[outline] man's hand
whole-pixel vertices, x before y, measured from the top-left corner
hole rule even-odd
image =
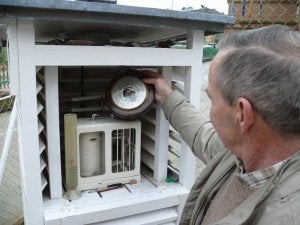
[[[172,89],[170,85],[168,84],[166,80],[162,74],[147,70],[143,70],[145,71],[141,71],[145,74],[145,78],[144,76],[143,80],[146,84],[150,84],[154,85],[155,91],[155,98],[157,102],[162,103],[172,91]]]

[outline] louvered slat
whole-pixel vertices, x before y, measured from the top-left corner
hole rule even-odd
[[[42,156],[42,154],[46,154],[46,143],[44,143],[44,141],[47,135],[45,129],[45,114],[43,110],[45,107],[45,95],[42,90],[43,90],[45,82],[43,73],[38,72],[37,75],[36,85],[37,101],[37,111],[38,125],[39,141],[40,161],[41,181],[42,190],[44,190],[48,183],[47,179],[46,178],[43,173],[44,173],[47,168],[47,165],[45,161]]]

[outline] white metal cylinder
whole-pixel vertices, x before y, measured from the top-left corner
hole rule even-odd
[[[84,133],[80,134],[79,140],[80,154],[80,175],[83,177],[88,177],[92,176],[99,175],[101,171],[100,170],[101,167],[100,162],[100,151],[101,151],[100,147],[101,141],[100,132],[91,132],[89,133]]]

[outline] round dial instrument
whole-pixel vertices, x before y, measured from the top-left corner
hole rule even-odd
[[[125,74],[126,75],[119,76],[112,80],[108,86],[106,92],[106,102],[112,111],[114,115],[122,119],[132,120],[144,113],[150,106],[154,99],[154,91],[152,85],[145,84],[142,80],[140,73],[133,73],[133,75],[129,75]]]
[[[113,86],[111,90],[112,100],[115,105],[121,109],[130,110],[134,109],[142,105],[146,98],[147,98],[148,92],[146,85],[144,84],[142,80],[136,77],[130,76],[126,76],[117,80]]]

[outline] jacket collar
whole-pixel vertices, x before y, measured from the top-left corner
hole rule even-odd
[[[293,174],[298,173],[300,174],[300,152],[297,152],[292,158],[288,160],[282,168],[267,182],[263,186],[259,188],[246,200],[242,203],[231,213],[216,223],[215,225],[240,225],[245,223],[253,213],[258,204],[259,204],[268,197],[269,199],[268,201],[274,200],[283,196],[285,196],[299,189],[300,176],[292,176]],[[282,183],[284,183],[283,187],[277,186]],[[287,182],[282,182],[286,180]]]

